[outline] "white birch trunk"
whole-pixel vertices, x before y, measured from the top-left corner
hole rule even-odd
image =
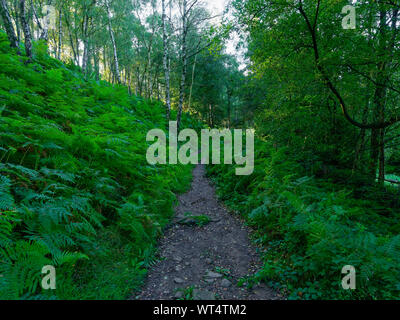
[[[62,37],[63,33],[62,24],[62,10],[60,7],[59,12],[59,24],[58,37],[59,35],[58,44],[58,57],[59,61],[61,59],[62,43]]]
[[[21,24],[23,31],[25,39],[25,44],[26,54],[29,58],[28,63],[31,62],[32,58],[32,38],[28,22],[27,23],[26,15],[25,0],[20,0],[20,14]]]
[[[112,29],[111,20],[111,14],[109,5],[108,0],[105,0],[106,9],[107,9],[108,22],[108,26],[111,40],[113,48],[115,72],[115,76],[118,83],[119,84],[121,84],[120,72],[119,67],[119,62],[118,58],[116,45],[114,33]]]
[[[8,38],[10,42],[10,46],[13,48],[18,48],[18,42],[12,22],[8,7],[6,1],[7,0],[0,0],[0,13],[3,20]]]
[[[166,13],[165,0],[162,0],[162,16],[163,38],[163,44],[164,48],[163,57],[163,63],[165,78],[166,85],[165,86],[165,95],[167,111],[167,121],[169,122],[170,118],[171,108],[170,85],[170,72],[168,60],[168,40],[166,22]]]
[[[186,86],[185,87],[186,82],[187,66],[187,31],[188,33],[187,26],[187,0],[183,0],[183,6],[182,29],[182,53],[181,51],[182,57],[182,70],[180,86],[179,102],[178,109],[177,123],[178,127],[179,132],[181,120],[183,108],[184,98],[184,94]]]
[[[86,12],[84,17],[83,26],[83,38],[84,49],[82,61],[82,69],[86,77],[87,72],[88,60],[88,39],[87,35],[88,31],[88,19],[89,21],[88,13]]]
[[[190,92],[188,105],[188,109],[190,109],[191,105],[192,95],[194,82],[196,66],[197,62],[197,56],[196,54],[193,66],[192,75],[192,79],[190,88]]]

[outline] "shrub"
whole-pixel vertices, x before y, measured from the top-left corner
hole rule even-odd
[[[264,266],[256,276],[249,280],[250,284],[261,280],[278,288],[291,299],[397,299],[400,295],[400,236],[393,226],[399,223],[399,214],[395,207],[383,206],[381,202],[373,196],[374,192],[369,190],[360,197],[355,195],[357,188],[348,183],[347,188],[329,180],[303,176],[304,172],[296,161],[296,155],[284,148],[277,150],[267,142],[259,140],[256,145],[256,166],[254,174],[249,178],[235,175],[235,168],[227,166],[209,166],[208,171],[218,186],[218,193],[233,209],[243,215],[255,230],[255,242],[264,246]],[[347,265],[353,265],[357,272],[357,290],[344,291],[341,284],[343,276],[340,271]],[[389,189],[384,194],[389,198],[395,196]]]

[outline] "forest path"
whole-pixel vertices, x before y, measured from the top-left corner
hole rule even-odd
[[[281,299],[273,290],[262,285],[257,286],[251,290],[237,286],[238,280],[247,275],[253,274],[261,267],[261,261],[254,246],[249,239],[249,231],[238,218],[229,213],[227,209],[217,201],[215,190],[206,177],[204,166],[197,166],[193,172],[194,178],[191,190],[187,193],[179,197],[179,204],[176,210],[176,216],[172,224],[161,241],[159,249],[159,261],[150,271],[143,291],[133,299],[146,300],[169,300],[187,298],[187,294],[195,300],[274,300]],[[206,215],[210,218],[211,222],[202,227],[195,224],[196,220],[184,217],[189,211],[192,216]]]

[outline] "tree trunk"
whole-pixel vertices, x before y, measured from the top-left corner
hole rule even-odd
[[[98,49],[94,49],[93,52],[94,52],[93,55],[94,69],[96,82],[100,80],[100,70],[99,63],[100,65],[99,59],[100,61],[99,55],[99,51]]]
[[[45,16],[44,23],[40,37],[41,40],[44,40],[47,44],[49,35],[50,17],[50,13],[49,6],[51,6],[52,2],[52,0],[48,0],[47,3],[47,8]]]
[[[373,129],[371,132],[371,151],[370,155],[369,172],[370,177],[372,181],[375,181],[379,158],[379,150],[380,152],[379,143],[379,129]]]
[[[106,9],[107,9],[108,22],[108,26],[111,40],[113,48],[114,59],[115,75],[118,84],[121,84],[120,72],[119,67],[119,63],[115,38],[111,23],[111,14],[109,5],[108,0],[105,0]]]
[[[213,128],[213,107],[211,103],[209,106],[209,118],[208,123],[210,128]]]
[[[18,4],[18,0],[14,0],[13,3],[13,9],[15,17],[14,20],[16,28],[16,35],[18,43],[19,44],[21,40],[21,34],[20,25],[19,21],[20,21],[19,15]],[[1,11],[1,7],[0,9]]]
[[[187,35],[188,31],[187,24],[187,0],[183,0],[183,4],[182,33],[182,70],[180,86],[180,92],[178,109],[177,124],[178,132],[180,128],[180,126],[183,108],[185,88],[186,88],[187,61]]]
[[[136,69],[136,79],[135,94],[136,96],[140,96],[140,71],[138,66]]]
[[[163,63],[165,78],[165,94],[167,113],[167,121],[169,122],[170,118],[171,108],[170,85],[170,72],[168,60],[168,40],[166,24],[166,11],[165,0],[162,0],[162,17],[163,39]]]
[[[33,1],[31,1],[31,7],[32,13],[36,21],[37,27],[36,35],[36,39],[40,39],[40,36],[41,32],[43,29],[41,22],[37,14]],[[33,27],[32,30],[34,30]],[[34,31],[33,32],[34,34]]]
[[[228,100],[228,127],[230,130],[231,126],[231,114],[232,104],[231,100],[232,102],[232,97],[233,93],[231,89],[229,87],[227,92]]]
[[[0,0],[0,12],[6,31],[8,38],[10,42],[10,46],[13,48],[18,48],[18,39],[17,39],[10,15],[6,1],[7,0]]]
[[[79,41],[79,37],[76,30],[78,29],[76,27],[75,29],[75,45],[77,57],[77,61],[78,61],[77,65],[80,66],[81,66],[80,57]]]
[[[131,97],[132,95],[132,90],[131,86],[132,84],[131,73],[131,69],[129,69],[128,74],[128,92]]]
[[[83,41],[84,49],[82,61],[82,69],[85,76],[86,77],[87,76],[88,58],[89,53],[88,52],[88,29],[89,17],[87,11],[87,9],[85,9],[86,12],[84,16],[83,25]]]
[[[385,61],[378,62],[378,72],[376,80],[377,86],[375,90],[373,120],[380,123],[384,123],[385,119],[385,108],[387,92],[388,72],[388,68],[390,64]],[[384,185],[385,173],[385,146],[384,144],[385,128],[378,129],[373,129],[371,136],[371,175],[374,175],[374,179],[376,179],[376,170],[379,168],[378,180],[380,184]],[[380,12],[379,35],[379,50],[383,56],[388,50],[393,50],[393,45],[390,49],[387,42],[387,12],[383,8]],[[393,18],[394,24],[391,26],[396,30],[397,15],[397,11]]]
[[[384,141],[385,135],[385,129],[381,129],[380,136],[379,145],[380,143],[380,148],[379,167],[379,174],[378,179],[381,184],[384,184],[385,178],[385,139]]]
[[[360,168],[360,161],[362,157],[362,153],[365,146],[366,138],[366,129],[361,129],[359,137],[357,141],[357,145],[356,147],[354,160],[353,167],[353,173]],[[367,123],[368,117],[368,111],[370,106],[370,102],[369,97],[364,109],[362,121],[364,124]]]
[[[76,65],[79,65],[79,60],[75,49],[74,42],[71,31],[70,26],[68,19],[65,19],[68,30],[70,43],[73,55],[74,61]]]
[[[192,77],[190,89],[189,100],[188,104],[188,108],[190,111],[192,96],[193,88],[195,75],[197,59],[197,55],[195,55],[195,56],[192,72]]]
[[[59,19],[58,42],[58,57],[59,61],[61,59],[62,43],[62,36],[63,32],[62,27],[62,10],[60,6],[59,13]]]
[[[25,0],[20,0],[20,14],[21,24],[23,31],[25,39],[25,45],[26,55],[27,55],[29,59],[28,59],[27,63],[30,63],[32,60],[32,39],[30,30],[29,25],[26,19],[26,15]]]
[[[108,58],[106,46],[103,46],[103,63],[104,75],[106,75],[107,67],[108,63],[107,65],[107,58]]]

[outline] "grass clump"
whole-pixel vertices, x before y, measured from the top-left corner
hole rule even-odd
[[[211,218],[209,216],[205,215],[196,215],[189,212],[185,213],[183,218],[178,221],[179,224],[184,225],[190,225],[188,226],[194,225],[198,227],[203,227],[207,225],[211,222]]]

